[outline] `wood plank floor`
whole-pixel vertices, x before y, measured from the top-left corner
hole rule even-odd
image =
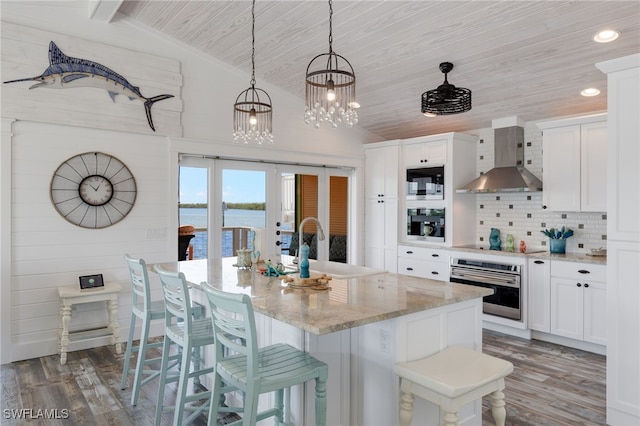
[[[75,424],[98,425],[153,425],[158,381],[142,387],[139,404],[135,408],[130,405],[131,389],[120,390],[120,383],[123,355],[117,355],[111,345],[87,350],[70,352],[67,365],[61,366],[57,355],[32,359],[0,366],[2,425],[62,425]],[[605,425],[605,357],[548,343],[515,338],[488,331],[484,331],[484,352],[511,361],[515,367],[514,372],[506,380],[507,426]],[[488,398],[483,398],[483,425],[493,425]],[[39,420],[14,419],[9,410],[18,410],[31,409],[28,415],[33,418],[40,416]],[[60,417],[56,420],[44,420],[44,409]],[[202,415],[194,424],[206,425],[206,418]],[[218,425],[226,424],[230,417],[218,419]],[[163,425],[172,423],[168,414],[162,421]]]
[[[604,356],[535,340],[520,339],[485,330],[483,334],[483,352],[509,361],[514,364],[514,372],[506,378],[505,398],[507,406],[507,424],[511,426],[606,425],[606,360]],[[490,410],[491,402],[486,396],[483,400],[483,425],[494,425]]]

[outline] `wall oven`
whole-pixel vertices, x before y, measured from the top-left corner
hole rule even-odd
[[[515,320],[522,321],[521,269],[521,265],[507,264],[488,261],[455,258],[451,260],[450,281],[453,282],[489,288],[494,290],[494,294],[483,297],[483,313]]]

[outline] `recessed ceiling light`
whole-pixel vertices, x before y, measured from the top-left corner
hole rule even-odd
[[[599,93],[600,95],[600,90],[599,90],[595,88],[588,88],[581,91],[581,95],[586,97],[597,96]]]
[[[601,43],[605,43],[610,42],[616,40],[619,36],[619,32],[618,32],[614,30],[604,30],[599,32],[593,37],[594,41]]]

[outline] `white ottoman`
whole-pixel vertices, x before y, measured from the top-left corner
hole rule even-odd
[[[429,357],[407,362],[399,363],[394,366],[394,372],[401,378],[400,413],[400,426],[409,426],[412,418],[414,396],[420,397],[440,406],[445,413],[443,420],[446,426],[458,425],[458,408],[491,393],[492,403],[492,413],[497,426],[505,426],[506,413],[503,390],[505,386],[503,379],[513,371],[513,364],[507,361],[462,347],[453,346]]]

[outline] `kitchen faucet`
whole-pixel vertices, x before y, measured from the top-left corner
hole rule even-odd
[[[295,262],[298,266],[299,271],[299,258],[301,250],[303,243],[303,229],[305,224],[309,221],[315,222],[317,229],[317,236],[318,240],[324,240],[325,238],[324,232],[320,223],[318,219],[314,217],[307,217],[301,221],[299,226],[298,245],[298,249]]]

